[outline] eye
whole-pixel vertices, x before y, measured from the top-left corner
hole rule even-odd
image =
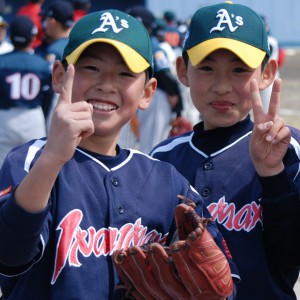
[[[250,71],[249,70],[243,67],[238,67],[234,68],[233,72],[236,73],[242,73]]]
[[[200,67],[199,65],[198,70],[205,71],[206,72],[214,70],[211,68],[213,67],[203,65],[201,66]]]
[[[126,71],[122,71],[124,72],[120,72],[121,77],[122,76],[129,77],[134,77],[134,74],[130,72]]]
[[[91,65],[87,65],[83,66],[83,68],[88,70],[95,71],[99,71],[99,68]]]

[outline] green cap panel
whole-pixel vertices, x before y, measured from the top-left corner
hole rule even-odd
[[[248,51],[251,51],[254,47],[268,55],[270,55],[267,32],[266,31],[264,22],[258,14],[248,7],[240,4],[220,3],[222,4],[213,5],[201,8],[193,15],[185,39],[183,49],[183,53],[196,46],[203,45],[203,47],[197,48],[205,53],[200,53],[200,55],[204,59],[204,54],[208,55],[209,54],[205,46],[207,41],[211,41],[209,50],[212,51],[222,48],[221,40],[225,41],[224,48],[230,50],[228,40],[233,40],[250,46]],[[243,52],[239,53],[239,48],[233,49],[239,43],[233,43],[232,49],[243,59]],[[211,47],[215,38],[218,42],[215,47]],[[255,50],[253,54],[256,54]]]
[[[150,68],[151,72],[149,73],[153,73],[153,58],[150,38],[148,32],[141,22],[135,18],[123,12],[116,10],[107,10],[89,14],[77,21],[71,31],[68,43],[65,48],[63,55],[63,59],[65,59],[70,63],[74,64],[86,47],[95,42],[106,42],[111,44],[116,47],[123,57],[129,68],[136,72],[140,72]]]

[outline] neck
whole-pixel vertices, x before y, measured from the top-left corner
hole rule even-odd
[[[111,137],[96,137],[94,136],[80,142],[79,146],[89,151],[108,156],[116,156],[117,154],[116,148],[117,146],[117,140],[111,140]]]

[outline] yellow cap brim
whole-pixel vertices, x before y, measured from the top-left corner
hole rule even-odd
[[[261,64],[266,54],[267,53],[255,47],[245,43],[236,40],[225,38],[217,38],[205,41],[193,47],[187,51],[190,60],[192,65],[195,66],[200,63],[203,59],[213,52],[219,49],[226,49],[232,52],[238,56],[245,64],[254,69],[258,68]]]
[[[102,38],[93,39],[89,40],[82,44],[78,47],[70,54],[66,58],[67,62],[74,65],[84,50],[90,45],[94,43],[100,42],[107,43],[115,47],[119,52],[130,70],[135,73],[139,73],[144,71],[150,67],[150,64],[137,52],[132,48],[125,44],[115,40]]]

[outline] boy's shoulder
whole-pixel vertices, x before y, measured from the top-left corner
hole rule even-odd
[[[33,160],[37,153],[42,150],[46,142],[46,137],[39,139],[33,139],[27,142],[13,148],[11,150],[8,154],[8,159],[12,162],[16,160],[16,158],[20,158],[24,160],[28,160],[29,159]]]
[[[22,51],[13,51],[8,53],[0,55],[0,64],[1,68],[6,68],[12,70],[17,69],[15,70],[28,69],[32,70],[36,69],[41,70],[47,69],[50,74],[51,70],[48,63],[44,58],[39,55],[34,53],[30,53]]]
[[[173,137],[171,137],[163,141],[158,144],[151,150],[150,155],[150,156],[155,157],[155,154],[159,152],[167,152],[174,151],[180,147],[181,146],[189,145],[191,141],[193,134],[193,132],[187,132],[180,135]]]

